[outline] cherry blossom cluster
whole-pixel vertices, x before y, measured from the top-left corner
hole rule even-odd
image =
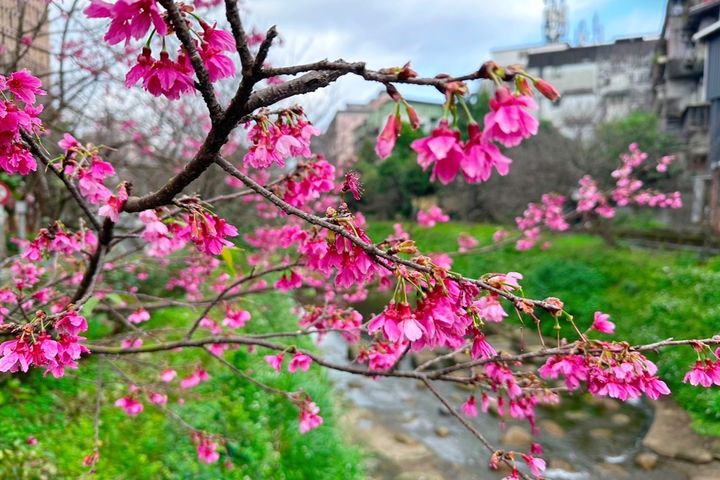
[[[445,185],[451,183],[460,172],[467,183],[485,182],[490,178],[494,169],[501,175],[507,175],[511,160],[502,154],[495,142],[507,147],[515,147],[538,132],[539,121],[529,112],[538,108],[532,97],[533,92],[526,81],[516,82],[517,89],[514,93],[501,81],[502,69],[498,68],[490,73],[496,81],[497,86],[494,97],[490,101],[490,112],[484,117],[484,128],[481,129],[472,117],[463,98],[469,89],[461,82],[453,82],[446,87],[445,117],[428,137],[416,140],[411,144],[411,148],[418,154],[418,163],[425,170],[432,167],[431,180],[438,180]],[[381,158],[386,158],[394,145],[394,140],[400,133],[400,118],[399,113],[390,117],[376,144],[376,151]],[[451,126],[447,118],[450,111],[455,111],[457,102],[462,106],[468,118],[467,140],[462,140],[460,131]],[[553,100],[559,99],[559,94],[550,92],[547,82],[540,83],[541,88],[535,87],[544,95]],[[523,71],[516,74],[524,75]]]
[[[682,207],[681,192],[664,193],[643,187],[644,183],[637,176],[648,155],[640,150],[637,144],[630,144],[627,152],[620,156],[620,166],[610,174],[615,180],[615,187],[609,192],[605,192],[600,189],[596,180],[590,175],[582,176],[578,182],[579,186],[574,197],[577,202],[575,212],[582,215],[592,214],[605,219],[614,218],[617,208],[635,205],[653,208],[666,208],[677,209]],[[569,215],[562,212],[566,197],[558,194],[543,194],[541,206],[531,202],[521,217],[515,219],[522,236],[516,243],[517,250],[529,250],[540,240],[542,226],[551,231],[565,231],[570,227],[566,220]],[[655,169],[660,172],[666,172],[669,165],[675,160],[675,156],[662,156]],[[544,242],[542,247],[547,248],[550,243]]]
[[[275,120],[271,121],[269,115],[262,112],[254,117],[253,121],[246,123],[245,127],[248,131],[248,138],[251,143],[247,153],[243,159],[245,166],[260,169],[266,169],[275,164],[280,167],[285,167],[285,160],[293,157],[304,158],[311,158],[310,142],[313,136],[319,135],[320,131],[313,126],[305,117],[302,109],[298,108],[284,110],[278,113]]]
[[[484,341],[484,337],[477,327],[483,320],[492,322],[501,320],[505,315],[496,298],[486,296],[480,297],[480,291],[475,285],[450,279],[442,268],[435,267],[435,279],[403,270],[399,277],[394,299],[385,308],[383,312],[372,319],[368,325],[368,333],[382,332],[384,338],[392,343],[401,342],[411,345],[413,350],[434,349],[441,347],[456,349],[464,345],[466,337],[478,340],[473,351],[478,354],[485,353],[487,357],[492,356],[493,349]],[[520,287],[517,281],[521,276],[515,273],[492,275],[488,280],[503,290],[511,291]],[[414,308],[409,304],[407,293],[408,287],[416,290],[419,296],[416,301]],[[433,264],[427,257],[423,261]]]
[[[523,237],[516,242],[516,248],[521,251],[528,250],[533,247],[540,237],[541,227],[544,226],[552,231],[564,231],[569,229],[569,225],[565,220],[562,208],[565,202],[565,197],[557,194],[544,194],[541,198],[541,204],[529,203],[527,209],[523,212],[523,216],[515,219],[518,228],[522,233]],[[546,246],[550,245],[546,241]]]
[[[65,255],[72,255],[79,252],[85,251],[92,254],[97,245],[97,238],[94,232],[90,229],[86,229],[75,232],[74,234],[67,231],[61,222],[57,221],[47,228],[40,229],[35,239],[28,243],[21,255],[21,257],[33,262],[37,262],[41,261],[44,255],[56,252]]]
[[[128,89],[141,81],[143,89],[155,96],[164,96],[169,99],[176,100],[186,94],[194,92],[194,72],[189,53],[182,45],[173,59],[167,49],[168,38],[174,33],[167,23],[166,14],[161,12],[156,0],[119,1],[113,4],[100,0],[93,0],[84,12],[88,18],[104,18],[112,20],[104,39],[111,45],[125,42],[126,47],[131,41],[145,38],[152,29],[135,64],[126,74],[125,83]],[[179,10],[194,35],[199,39],[193,41],[211,82],[234,76],[236,71],[235,63],[225,53],[235,51],[235,41],[230,33],[209,24],[193,13],[193,7],[188,5],[180,5]],[[155,38],[162,46],[157,58],[153,56],[151,45]]]
[[[10,174],[27,175],[37,169],[37,164],[34,157],[22,141],[21,136],[23,131],[30,135],[41,131],[41,123],[39,116],[43,109],[43,105],[36,105],[37,96],[45,95],[45,91],[41,89],[41,81],[26,70],[18,70],[6,77],[0,74],[0,88],[3,98],[0,102],[0,169]]]
[[[195,202],[184,202],[183,207],[189,211],[185,218],[185,225],[177,230],[174,234],[182,240],[193,242],[199,251],[208,255],[218,255],[226,247],[232,247],[233,243],[226,238],[238,236],[237,229],[218,216],[206,210]],[[156,224],[163,222],[151,220],[148,222],[153,224],[162,231],[163,229]],[[166,231],[161,235],[167,235]]]
[[[127,198],[126,191],[122,192],[126,187],[120,185],[117,195],[113,195],[112,191],[105,185],[105,181],[116,174],[113,166],[101,158],[97,147],[83,145],[69,133],[64,133],[63,137],[58,143],[64,154],[59,160],[59,169],[67,179],[77,182],[78,191],[91,205],[101,205],[100,215],[109,217],[117,221],[122,205]]]
[[[86,338],[78,335],[87,330],[88,325],[86,319],[73,310],[69,309],[53,320],[45,316],[44,312],[38,312],[34,321],[23,326],[20,333],[12,340],[5,341],[0,346],[0,372],[27,372],[31,366],[45,369],[46,374],[49,373],[58,378],[63,376],[66,368],[77,369],[77,362],[83,354],[89,353],[89,349],[80,343]],[[46,330],[54,326],[54,333]]]
[[[445,223],[450,221],[450,217],[446,214],[437,206],[433,206],[426,210],[419,210],[417,214],[417,223],[422,227],[426,228],[430,228],[434,227],[438,223]]]
[[[643,394],[652,399],[669,394],[670,390],[664,382],[658,378],[656,365],[639,352],[629,351],[626,345],[597,341],[587,345],[586,353],[573,353],[550,357],[538,371],[542,377],[552,379],[563,378],[565,385],[570,391],[577,390],[582,384],[586,385],[589,392],[595,396],[605,396],[625,401],[629,399],[638,398]],[[593,352],[598,349],[600,353]]]
[[[693,345],[698,355],[698,359],[692,368],[688,371],[683,380],[684,383],[688,383],[694,386],[710,387],[714,385],[720,387],[720,347],[713,352],[708,346],[701,343],[697,343]]]
[[[335,167],[323,158],[319,158],[315,161],[307,162],[300,162],[291,176],[276,189],[277,193],[289,204],[296,207],[301,208],[312,201],[319,199],[321,195],[332,191],[335,187],[335,180],[336,174]]]
[[[311,329],[318,332],[320,340],[329,331],[338,331],[347,342],[357,342],[360,338],[360,333],[363,319],[362,315],[352,308],[341,308],[333,304],[324,305],[304,306],[299,322],[299,325],[304,328]]]

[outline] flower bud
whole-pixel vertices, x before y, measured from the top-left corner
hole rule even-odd
[[[529,96],[533,96],[534,93],[526,77],[516,76],[515,81],[516,88],[522,95]]]
[[[551,84],[541,79],[537,79],[534,83],[535,88],[544,96],[553,102],[558,100],[561,96],[557,89]]]
[[[410,62],[408,62],[402,67],[398,73],[398,77],[403,80],[404,80],[417,77],[417,72],[414,71],[410,66]]]
[[[564,303],[559,299],[555,297],[549,297],[545,299],[545,303],[551,308],[553,309],[553,312],[549,312],[554,316],[560,316],[564,308]]]
[[[418,250],[413,240],[406,240],[399,244],[396,250],[400,253],[414,254],[418,253]]]
[[[420,125],[420,120],[418,115],[415,109],[411,106],[407,104],[406,105],[406,111],[411,125],[414,130],[418,129]]]

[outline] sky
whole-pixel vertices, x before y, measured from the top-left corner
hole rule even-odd
[[[422,76],[432,76],[441,72],[457,75],[471,72],[490,57],[491,49],[542,43],[542,0],[245,0],[247,23],[263,30],[275,23],[283,40],[283,46],[275,48],[270,60],[276,65],[309,62],[325,58],[367,62],[369,68],[399,66],[410,60],[415,70]],[[578,23],[584,19],[590,31],[593,15],[597,14],[602,25],[606,42],[621,37],[659,34],[665,10],[665,0],[567,0],[569,40],[573,42]],[[343,80],[329,92],[307,99],[318,108],[337,108],[348,102],[363,103],[378,93],[380,87],[357,79]],[[412,87],[403,91],[408,98],[431,99],[440,96],[431,89],[419,90]]]

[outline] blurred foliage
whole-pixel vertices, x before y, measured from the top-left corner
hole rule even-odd
[[[595,137],[591,150],[610,160],[617,160],[620,154],[626,152],[629,144],[637,143],[641,150],[649,154],[651,159],[656,159],[662,156],[675,152],[680,145],[680,138],[673,134],[660,130],[659,118],[656,114],[645,112],[635,112],[623,118],[615,121],[600,124],[596,129]]]
[[[295,480],[314,478],[345,480],[362,478],[360,452],[347,443],[336,426],[331,385],[324,372],[314,366],[307,373],[277,374],[263,360],[264,350],[249,353],[245,347],[227,352],[225,358],[244,372],[251,372],[260,381],[286,391],[302,390],[310,394],[321,410],[325,424],[302,436],[298,429],[298,410],[286,398],[270,394],[235,374],[200,350],[187,349],[162,357],[166,363],[151,363],[161,358],[150,354],[130,359],[91,356],[75,371],[58,380],[36,374],[8,378],[0,393],[0,455],[14,460],[0,461],[0,478],[75,479],[89,472],[81,460],[93,450],[96,383],[99,378],[103,384],[100,423],[101,456],[92,479],[242,479]],[[209,466],[199,462],[187,429],[182,424],[145,401],[145,411],[131,419],[112,403],[127,392],[125,383],[114,371],[117,364],[139,385],[157,385],[157,374],[166,366],[177,367],[179,377],[187,376],[200,363],[210,372],[210,380],[191,390],[171,389],[168,407],[193,427],[223,436],[228,440],[220,462]],[[245,330],[255,333],[296,328],[292,299],[284,295],[262,294],[242,305],[254,314]],[[187,326],[198,314],[187,309],[172,308],[153,312],[148,328]],[[97,325],[101,317],[91,320],[91,334],[101,335],[103,328]],[[312,348],[310,339],[301,337],[294,343],[305,348]],[[30,434],[38,438],[37,446],[24,445]],[[222,462],[229,456],[235,468],[227,469]],[[21,476],[19,468],[26,468],[29,476]]]
[[[415,152],[410,149],[410,144],[415,140],[424,136],[423,132],[413,130],[408,124],[404,124],[401,134],[397,141],[396,146],[390,157],[385,160],[380,160],[374,152],[375,139],[369,139],[362,144],[358,153],[358,161],[353,168],[360,172],[365,192],[361,201],[362,212],[378,217],[385,218],[409,217],[413,212],[412,198],[435,194],[438,190],[438,185],[429,181],[430,172],[424,172],[417,163]]]
[[[720,256],[703,261],[697,254],[650,250],[628,247],[610,248],[601,239],[587,235],[561,235],[553,238],[553,247],[544,251],[517,252],[512,245],[481,255],[471,253],[454,257],[453,270],[473,277],[488,272],[518,271],[524,275],[523,286],[525,294],[533,298],[556,296],[563,300],[581,331],[590,326],[596,309],[610,314],[617,327],[616,334],[607,338],[627,340],[634,344],[653,342],[670,338],[706,338],[720,333]],[[684,376],[697,358],[691,347],[665,349],[661,355],[649,354],[649,358],[658,364],[660,374],[673,391],[673,398],[690,412],[696,429],[702,433],[720,435],[720,393],[717,388],[698,388],[681,383]],[[457,251],[457,236],[463,232],[472,234],[484,245],[489,245],[496,226],[454,223],[438,225],[432,229],[420,229],[407,225],[422,252]],[[391,223],[373,222],[369,234],[377,242],[392,231]],[[546,335],[554,337],[552,319],[545,315],[541,324]],[[565,323],[561,334],[573,339],[573,332],[569,324]],[[517,322],[513,315],[508,321]]]

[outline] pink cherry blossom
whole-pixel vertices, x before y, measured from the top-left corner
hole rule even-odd
[[[143,308],[139,308],[132,313],[128,317],[128,322],[132,324],[139,324],[150,320],[150,315],[148,311]]]
[[[487,341],[485,335],[479,334],[475,336],[471,350],[471,357],[474,359],[488,359],[493,357],[497,355],[496,351]]]
[[[101,207],[98,212],[99,215],[109,218],[112,222],[116,223],[118,221],[120,212],[128,198],[128,195],[125,183],[123,183],[118,187],[118,191],[117,195],[113,195],[108,199],[106,204]]]
[[[484,321],[496,323],[502,322],[507,315],[499,301],[498,296],[491,293],[475,301],[472,306],[474,312]]]
[[[307,355],[300,353],[296,353],[290,361],[288,367],[288,371],[292,373],[299,369],[305,372],[308,370],[313,360]]]
[[[229,224],[223,219],[215,215],[205,211],[197,211],[188,216],[188,226],[177,234],[182,238],[187,238],[193,242],[200,251],[208,255],[219,255],[225,246],[231,247],[234,244],[225,238],[238,236],[238,231],[234,226]]]
[[[156,405],[164,405],[167,403],[168,399],[167,395],[157,392],[152,392],[149,394],[149,398],[150,402]]]
[[[203,368],[198,368],[189,376],[182,379],[180,383],[180,387],[184,389],[188,389],[193,388],[203,382],[209,380],[209,375]]]
[[[239,310],[227,309],[225,313],[225,317],[222,322],[223,325],[235,329],[244,327],[247,322],[251,319],[251,315],[248,311],[244,310]]]
[[[217,451],[219,445],[208,436],[199,433],[196,438],[198,459],[202,462],[209,465],[218,461],[220,457],[219,453]]]
[[[614,333],[615,328],[615,324],[609,320],[610,316],[599,311],[596,311],[594,315],[594,320],[591,328],[601,333],[610,334]]]
[[[159,377],[162,382],[169,383],[173,381],[176,377],[177,376],[177,372],[175,370],[171,369],[166,369],[161,372],[161,373]]]
[[[416,140],[411,143],[411,147],[418,155],[418,164],[425,170],[433,166],[431,180],[439,179],[441,183],[446,185],[453,181],[459,170],[465,155],[460,137],[460,133],[456,130],[450,129],[446,120],[442,120],[436,129],[432,131],[431,136]]]
[[[376,141],[375,150],[376,154],[383,160],[387,159],[391,154],[394,148],[396,141],[400,134],[402,124],[399,113],[399,112],[389,115],[386,124],[378,136]]]
[[[475,417],[479,414],[475,402],[475,398],[472,394],[462,406],[462,410],[465,415],[471,417]]]
[[[379,316],[374,317],[368,325],[368,332],[373,333],[382,329],[386,338],[392,342],[405,341],[414,341],[420,339],[424,332],[424,328],[418,320],[407,303],[401,303],[397,305],[392,301]]]
[[[300,433],[303,434],[320,426],[323,422],[323,418],[318,415],[320,411],[319,407],[314,402],[307,400],[302,404],[300,413],[299,426]]]
[[[115,402],[115,406],[116,406],[124,410],[127,415],[131,417],[134,417],[140,414],[144,409],[143,404],[131,396],[122,397]]]
[[[282,365],[284,358],[284,353],[279,353],[275,355],[266,355],[264,358],[267,363],[275,370],[279,373],[282,369]]]
[[[473,249],[479,245],[479,241],[474,237],[468,234],[463,233],[458,236],[457,240],[459,248],[458,251],[461,253],[465,253]]]
[[[361,199],[362,193],[362,185],[360,181],[360,173],[352,171],[345,174],[344,181],[341,187],[341,192],[350,192],[355,200],[358,201]]]
[[[44,95],[47,93],[40,88],[42,85],[41,81],[27,70],[23,69],[12,73],[10,75],[4,82],[8,90],[20,100],[31,105],[36,102],[36,95]]]
[[[425,228],[430,228],[434,227],[438,223],[445,223],[450,221],[450,217],[443,212],[438,206],[432,206],[426,211],[422,210],[418,211],[417,220],[419,225]]]
[[[124,41],[128,44],[131,39],[140,39],[146,35],[152,25],[162,37],[167,34],[167,27],[160,13],[156,0],[118,0],[114,5],[102,0],[91,0],[90,5],[83,11],[88,18],[111,18],[111,23],[109,29],[104,38],[111,45]]]
[[[684,383],[688,383],[694,386],[710,387],[714,384],[720,386],[720,364],[707,361],[697,361],[691,370],[687,372],[683,380]]]
[[[461,161],[460,167],[466,182],[471,183],[485,182],[491,177],[493,168],[497,171],[499,175],[504,176],[508,174],[510,165],[513,161],[502,154],[497,146],[486,138],[476,123],[472,122],[468,127],[469,139],[464,148],[464,156]]]
[[[484,118],[484,135],[487,139],[496,140],[506,147],[512,147],[520,144],[522,140],[537,134],[539,123],[537,119],[527,111],[537,109],[537,105],[531,97],[524,95],[514,95],[507,87],[497,87],[494,98],[490,100],[490,111]]]
[[[522,457],[526,464],[527,464],[530,471],[534,476],[540,477],[546,468],[546,463],[543,459],[529,455],[523,454]]]
[[[170,60],[168,52],[162,51],[159,59],[152,64],[143,77],[143,88],[154,96],[164,96],[171,100],[175,100],[188,93],[193,92],[195,88],[192,76],[192,69],[188,67],[185,61],[185,57],[181,55],[177,61]]]
[[[302,287],[303,281],[302,283],[303,278],[295,270],[291,270],[289,275],[283,274],[279,280],[275,283],[274,287],[280,291],[285,292]]]

